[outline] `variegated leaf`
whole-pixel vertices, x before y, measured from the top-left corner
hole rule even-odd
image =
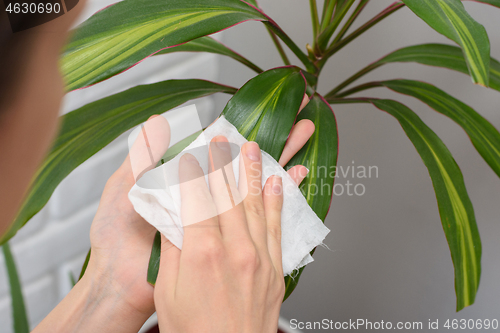
[[[171,0],[167,1],[147,0],[123,0],[98,12],[76,29],[64,53],[61,65],[67,89],[69,91],[99,82],[119,73],[133,66],[147,57],[163,49],[181,44],[202,36],[208,35],[247,20],[268,20],[265,16],[255,8],[240,0],[213,0],[209,1],[189,0]]]
[[[316,214],[324,221],[329,209],[332,197],[338,154],[338,135],[336,119],[333,111],[325,100],[320,96],[316,94],[299,114],[297,118],[297,122],[303,119],[310,119],[315,125],[315,131],[304,147],[289,161],[286,168],[290,168],[296,165],[304,165],[309,169],[309,173],[300,186],[301,190],[305,197],[308,203]],[[287,276],[285,279],[286,290],[284,299],[288,298],[295,288],[303,271],[303,266],[293,277]]]
[[[230,100],[223,111],[223,115],[238,129],[240,133],[250,141],[256,141],[262,149],[278,160],[285,144],[304,96],[306,84],[300,69],[292,66],[270,69],[258,75],[246,83]]]
[[[420,100],[428,105],[435,110],[452,119],[465,130],[476,149],[496,174],[500,177],[500,134],[494,126],[472,108],[441,90],[430,84],[423,82],[408,80],[391,80],[379,82],[380,84],[396,92],[412,96]]]
[[[260,73],[264,71],[256,65],[250,61],[226,46],[220,42],[208,36],[204,36],[174,47],[163,49],[154,55],[159,55],[171,53],[176,52],[206,52],[218,54],[227,56],[245,65],[253,70],[258,73]]]
[[[12,237],[18,230],[46,204],[58,184],[75,168],[127,130],[147,120],[151,115],[163,113],[190,100],[219,92],[234,93],[236,89],[208,81],[194,80],[170,80],[148,85],[137,86],[125,91],[88,104],[63,116],[61,130],[49,154],[38,171],[18,215],[8,231],[0,240],[0,245]]]
[[[457,301],[457,312],[474,303],[479,284],[481,272],[481,243],[478,229],[476,223],[473,207],[467,192],[461,171],[448,149],[435,133],[412,111],[401,103],[391,100],[378,100],[372,99],[371,102],[378,108],[389,113],[397,119],[417,150],[428,169],[435,191],[442,224],[449,246],[455,270],[455,286]]]
[[[484,27],[478,23],[468,14],[460,0],[402,0],[412,11],[426,22],[430,26],[438,32],[456,42],[462,48],[473,82],[485,86],[489,86],[489,74],[490,46],[488,36]]]

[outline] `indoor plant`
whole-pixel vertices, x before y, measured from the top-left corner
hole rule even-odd
[[[350,26],[369,1],[341,0],[324,1],[323,12],[319,14],[314,0],[310,0],[313,31],[313,40],[304,53],[253,1],[147,1],[127,0],[97,14],[80,27],[67,47],[62,64],[68,91],[95,84],[128,68],[150,55],[180,51],[206,51],[230,56],[260,73],[260,68],[209,37],[202,37],[246,20],[260,20],[269,29],[285,64],[290,64],[278,39],[282,40],[300,60],[304,69],[285,67],[269,70],[257,76],[237,92],[224,111],[225,115],[248,138],[258,141],[262,148],[278,159],[293,122],[305,89],[312,100],[299,117],[312,119],[316,125],[316,134],[290,164],[304,164],[312,170],[325,166],[329,168],[336,165],[337,136],[335,119],[325,99],[330,103],[370,103],[396,117],[428,167],[436,192],[441,219],[449,244],[455,268],[455,282],[458,310],[473,303],[479,281],[481,247],[472,207],[465,188],[460,170],[443,142],[410,110],[396,101],[348,97],[352,94],[373,87],[383,86],[417,98],[458,123],[466,131],[477,150],[496,173],[500,176],[500,133],[471,108],[429,84],[405,80],[397,80],[367,83],[350,89],[344,89],[366,73],[388,62],[413,62],[444,67],[470,74],[475,83],[500,90],[499,63],[490,58],[488,38],[484,29],[468,15],[459,0],[407,0],[395,3],[353,32],[349,32]],[[234,94],[237,89],[199,80],[170,81],[135,88],[90,104],[64,116],[62,131],[33,185],[32,190],[5,241],[46,203],[57,184],[73,169],[124,131],[144,121],[152,114],[165,111],[191,99],[218,92]],[[436,30],[456,42],[460,47],[434,44],[419,45],[398,50],[366,67],[322,97],[315,93],[317,78],[329,58],[355,38],[387,16],[406,5]],[[333,184],[333,175],[312,172],[301,186],[316,214],[325,219],[332,193],[310,194],[312,185]],[[287,279],[287,296],[291,293],[298,279]],[[500,7],[499,0],[479,1]]]

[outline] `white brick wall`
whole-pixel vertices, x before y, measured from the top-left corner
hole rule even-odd
[[[97,208],[100,196],[107,180],[123,161],[127,153],[126,132],[101,151],[77,168],[58,186],[46,207],[31,220],[11,241],[12,250],[16,260],[30,320],[31,328],[35,327],[69,291],[71,287],[69,273],[77,277],[90,245],[89,236],[90,225]],[[153,57],[148,59],[121,75],[89,88],[73,92],[66,96],[62,113],[66,113],[90,102],[139,84],[145,84],[173,78],[201,78],[216,81],[218,70],[216,55],[180,53]],[[0,333],[12,332],[12,324],[8,281],[5,269],[3,256],[0,256]],[[208,125],[216,115],[212,98],[208,97],[195,101],[204,126]],[[116,0],[93,0],[83,15],[87,17],[98,9]]]

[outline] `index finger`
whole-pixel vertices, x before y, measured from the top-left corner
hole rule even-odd
[[[217,210],[205,180],[204,173],[197,160],[193,155],[186,153],[180,158],[179,165],[180,195],[181,193],[181,217],[184,228],[184,241],[186,244],[191,242],[200,243],[208,238],[213,237],[220,239],[221,235],[217,215]]]

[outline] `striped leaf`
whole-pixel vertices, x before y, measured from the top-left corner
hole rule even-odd
[[[148,85],[137,86],[125,91],[86,105],[63,116],[61,130],[52,149],[35,176],[34,181],[17,217],[9,230],[0,241],[0,245],[9,239],[33,216],[45,205],[56,187],[71,171],[127,130],[145,121],[153,114],[160,114],[193,99],[213,94],[218,92],[235,93],[236,89],[204,80],[191,80],[170,80]]]
[[[299,68],[290,66],[268,70],[250,80],[242,87],[238,91],[227,104],[223,111],[223,115],[238,129],[240,133],[250,141],[256,141],[262,149],[278,160],[284,147],[305,93],[306,82]]]
[[[500,0],[473,0],[473,1],[487,4],[497,7],[499,7],[500,9]]]
[[[309,119],[315,123],[315,131],[313,135],[302,149],[291,159],[285,168],[290,168],[296,165],[305,165],[310,171],[306,178],[302,182],[300,187],[308,203],[317,215],[324,221],[328,212],[331,201],[338,154],[338,136],[336,119],[333,111],[325,100],[320,95],[314,95],[306,107],[298,114],[297,121],[304,119]],[[289,275],[285,279],[286,290],[284,299],[286,300],[294,290],[298,282],[304,267],[302,267],[292,279]]]
[[[459,47],[442,44],[423,44],[403,48],[395,51],[371,65],[375,68],[387,63],[402,62],[414,62],[427,65],[446,68],[467,74],[469,74],[469,72],[463,53]],[[500,62],[490,57],[489,80],[489,87],[498,91],[500,91]]]
[[[220,42],[208,36],[204,36],[180,45],[162,50],[155,54],[157,55],[166,54],[176,52],[206,52],[218,54],[227,56],[245,65],[256,72],[260,73],[264,71],[250,61],[226,46]]]
[[[202,36],[208,35],[247,20],[264,20],[268,19],[255,8],[240,0],[213,0],[209,1],[191,0],[171,0],[167,1],[147,0],[123,0],[98,12],[81,25],[74,33],[64,53],[61,66],[68,91],[87,86],[102,81],[127,69],[160,50],[187,42]]]
[[[78,281],[82,279],[86,270],[87,269],[91,254],[91,249],[89,249],[89,250],[82,266],[79,276]]]
[[[493,170],[500,178],[500,134],[496,128],[472,108],[441,90],[427,83],[417,81],[405,80],[392,80],[379,83],[396,92],[412,96],[420,100],[428,105],[435,110],[452,119],[466,131],[476,149]]]
[[[468,195],[466,189],[461,171],[447,148],[435,133],[410,109],[398,102],[390,100],[370,100],[376,107],[389,113],[397,119],[417,150],[428,169],[435,191],[442,224],[449,246],[455,270],[455,286],[457,301],[457,311],[474,303],[479,284],[481,269],[481,243],[475,219],[473,207]]]
[[[155,286],[159,269],[160,264],[161,244],[161,235],[158,230],[155,235],[148,265],[147,277],[147,281],[153,286]]]
[[[469,71],[474,83],[485,86],[489,86],[489,72],[490,46],[487,34],[485,28],[474,20],[466,11],[460,0],[402,0],[414,13],[424,20],[427,24],[440,33],[454,41],[461,46]]]
[[[9,244],[5,243],[2,247],[4,255],[10,286],[11,302],[12,306],[13,328],[15,333],[28,333],[30,332],[28,320],[23,296],[20,282],[15,262]]]
[[[356,73],[325,95],[325,98],[329,99],[333,97],[338,97],[344,93],[338,93],[358,79],[383,65],[388,63],[413,62],[432,66],[441,67],[460,72],[465,74],[469,74],[469,72],[463,53],[459,47],[442,44],[422,44],[402,48],[391,53],[379,60],[369,65]],[[489,87],[500,92],[500,62],[490,57],[490,62]]]

